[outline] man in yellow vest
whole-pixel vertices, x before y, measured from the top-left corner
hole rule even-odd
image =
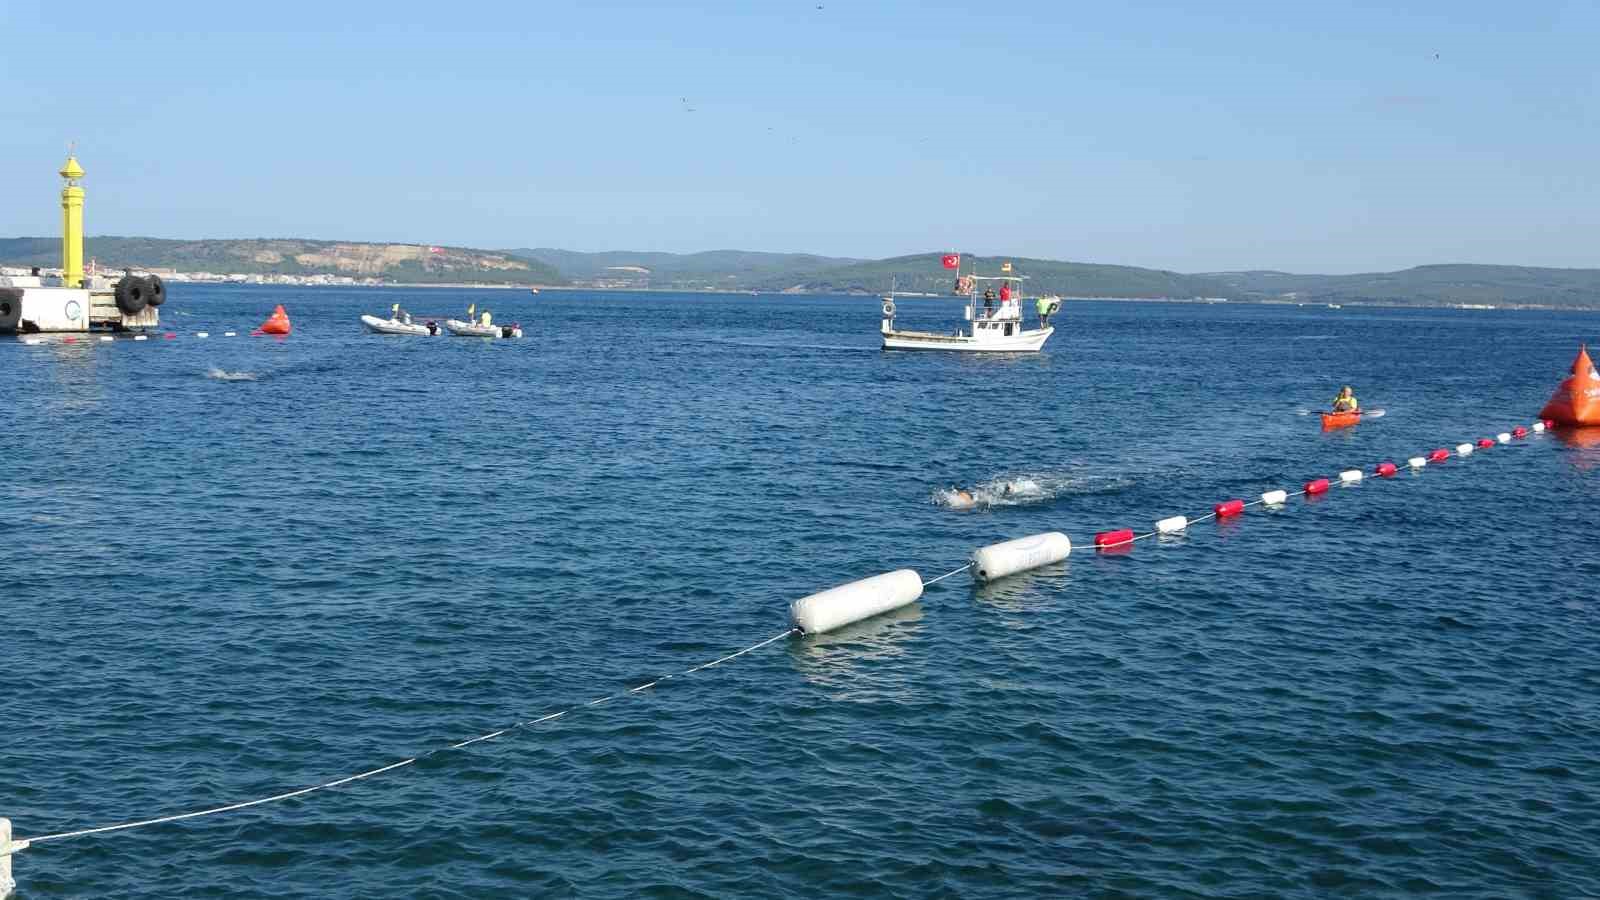
[[[1352,386],[1345,385],[1333,402],[1333,412],[1359,412],[1359,404],[1357,399],[1353,394]]]

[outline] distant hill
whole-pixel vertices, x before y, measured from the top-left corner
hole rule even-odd
[[[677,290],[748,290],[767,284],[790,284],[805,279],[809,273],[863,262],[857,259],[825,257],[807,254],[773,253],[721,250],[684,254],[653,252],[613,251],[586,253],[547,248],[523,248],[503,251],[510,255],[551,266],[577,282],[612,286]]]
[[[1215,273],[1199,276],[1225,284],[1223,295],[1246,299],[1273,299],[1326,303],[1374,303],[1427,306],[1453,304],[1497,305],[1537,305],[1586,308],[1600,307],[1600,270],[1543,268],[1468,264],[1424,265],[1396,272],[1347,275],[1303,275],[1266,271]]]
[[[328,274],[379,278],[390,282],[497,283],[556,285],[567,283],[558,271],[545,264],[497,251],[421,245],[278,239],[170,240],[132,237],[96,236],[85,238],[85,256],[94,258],[98,266],[109,269],[126,267],[170,268],[186,272],[307,275]],[[0,238],[0,264],[16,266],[56,266],[60,265],[60,238]]]
[[[1066,262],[1018,257],[979,257],[964,254],[961,271],[990,275],[999,275],[1002,262],[1012,261],[1014,274],[1027,277],[1026,291],[1092,297],[1190,298],[1200,296],[1222,296],[1223,283],[1212,278],[1134,267]],[[757,289],[853,292],[887,292],[892,279],[897,290],[914,292],[951,293],[955,273],[942,267],[940,254],[919,254],[815,270],[796,282],[772,278],[753,286]]]
[[[685,254],[621,251],[586,253],[547,248],[496,250],[416,245],[276,239],[186,241],[103,236],[86,239],[86,250],[103,268],[150,267],[229,274],[330,274],[380,278],[389,282],[563,285],[674,290],[724,290],[811,293],[880,293],[894,284],[900,291],[950,294],[954,274],[943,268],[937,251],[878,260],[727,250]],[[1027,291],[1077,297],[1188,298],[1206,297],[1245,301],[1435,306],[1455,304],[1508,306],[1523,305],[1600,309],[1600,269],[1566,269],[1464,264],[1426,265],[1396,272],[1347,275],[1297,274],[1265,270],[1189,274],[1155,269],[1028,258],[965,255],[961,271],[997,274],[1003,261],[1012,261],[1015,274],[1028,276]],[[0,239],[0,265],[59,265],[58,238]]]

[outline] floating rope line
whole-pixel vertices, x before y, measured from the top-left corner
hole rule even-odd
[[[922,582],[922,586],[926,587],[971,569],[972,565],[970,562],[962,566],[938,577]]]
[[[209,808],[116,824],[55,833],[14,840],[7,846],[0,846],[0,856],[18,852],[36,844],[79,837],[134,829],[231,812],[290,799],[337,787],[410,766],[439,753],[465,748],[474,744],[495,739],[514,731],[556,720],[586,708],[600,705],[623,694],[612,694],[536,718],[514,724],[504,728],[352,775],[321,783],[251,800]],[[680,672],[669,674],[630,689],[625,694],[638,694],[670,679],[685,677],[722,664],[796,634],[800,629],[791,628],[764,640],[714,660],[691,667]]]

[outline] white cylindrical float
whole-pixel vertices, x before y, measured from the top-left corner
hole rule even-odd
[[[99,337],[99,342],[110,342],[114,341],[114,337],[107,335],[103,335]]]
[[[1262,493],[1261,498],[1262,502],[1268,505],[1280,505],[1286,503],[1288,493],[1284,490],[1274,490]]]
[[[147,340],[147,336],[142,334],[138,334],[133,337],[133,341],[143,341]]]
[[[1339,479],[1341,483],[1347,484],[1359,482],[1363,479],[1364,473],[1358,469],[1351,469],[1339,473]]]
[[[1409,458],[1408,465],[1412,468],[1417,469],[1424,468],[1427,464],[1426,458],[1420,456]]]
[[[1508,444],[1512,439],[1511,433],[1506,432],[1497,433],[1496,440],[1501,444]]]
[[[1456,454],[1463,457],[1471,455],[1474,451],[1474,446],[1470,443],[1463,443],[1456,446]]]
[[[1534,423],[1531,427],[1531,430],[1536,433],[1541,433],[1546,430],[1542,421]]]
[[[796,600],[790,608],[793,623],[809,634],[821,634],[907,605],[917,600],[923,593],[922,580],[916,571],[902,569],[849,583]]]
[[[1179,515],[1159,520],[1156,524],[1156,528],[1159,533],[1168,534],[1179,532],[1186,529],[1188,522],[1185,516]]]
[[[209,338],[209,333],[205,331],[199,331],[201,332],[196,332],[195,337],[200,338]]]
[[[1047,532],[981,547],[972,554],[970,571],[974,581],[985,582],[1065,560],[1071,552],[1071,540],[1061,532]]]

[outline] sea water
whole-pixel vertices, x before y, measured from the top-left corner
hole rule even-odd
[[[161,316],[175,340],[0,345],[6,490],[0,496],[0,813],[25,837],[250,799],[368,769],[577,703],[577,713],[339,789],[217,817],[40,845],[15,857],[21,897],[764,896],[1574,896],[1600,893],[1600,618],[1600,450],[1551,434],[1141,544],[1125,555],[1095,556],[1092,532],[1204,512],[1217,503],[1528,424],[1600,317],[1563,313],[1070,302],[1042,355],[995,357],[880,352],[877,298],[175,286]],[[905,565],[930,578],[962,564],[975,546],[1046,530],[1066,531],[1080,546],[1067,563],[974,590],[964,576],[934,584],[916,606],[820,638],[790,638],[712,669],[594,707],[582,705],[781,633],[793,598]],[[486,309],[526,330],[519,341],[368,336],[356,319],[400,302],[420,319]],[[1325,434],[1313,416],[1345,382],[1384,418]],[[961,318],[955,300],[901,301],[900,326],[949,331]],[[243,336],[281,302],[296,328],[285,340]],[[958,485],[989,499],[968,511],[939,502]]]

